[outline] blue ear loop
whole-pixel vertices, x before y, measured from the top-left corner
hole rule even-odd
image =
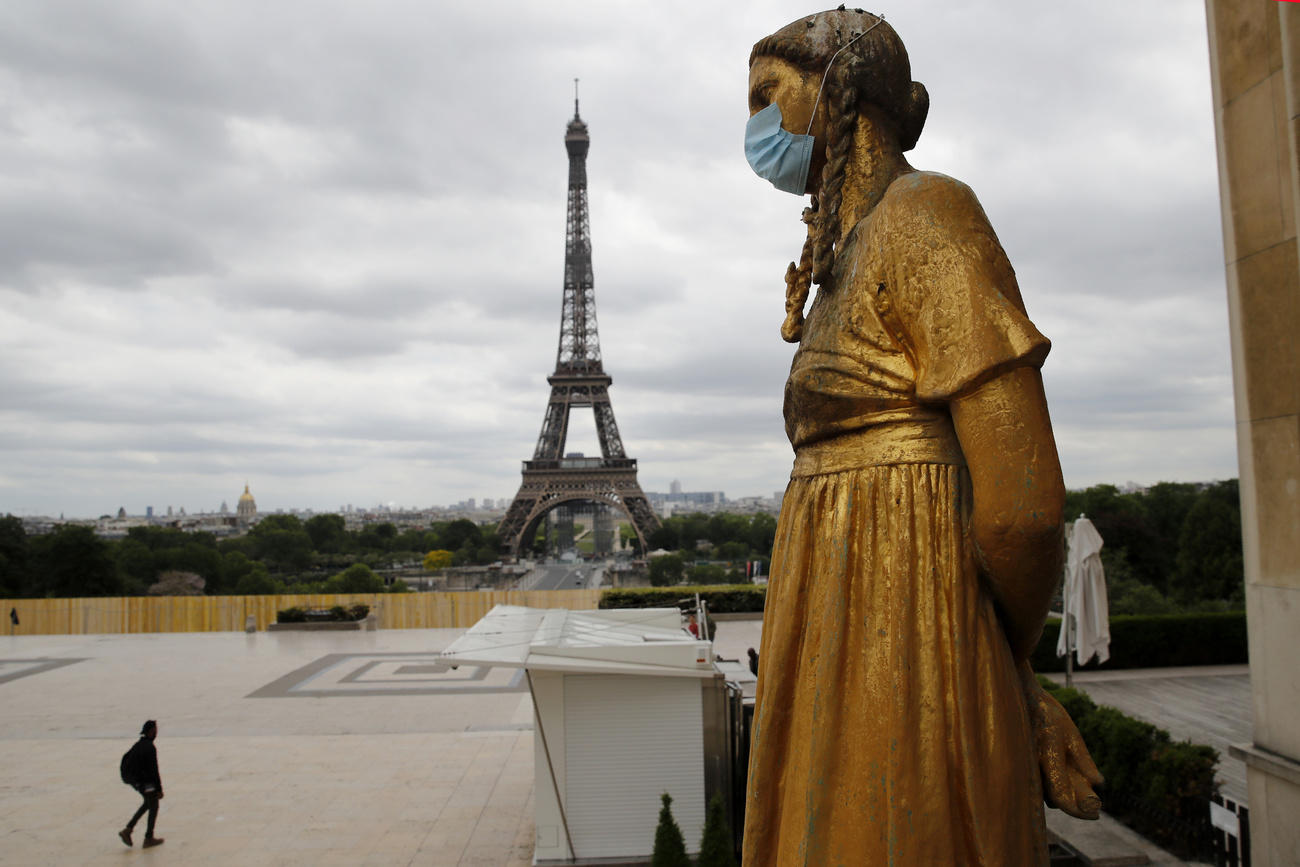
[[[782,116],[779,106],[774,102],[750,117],[746,124],[745,139],[745,153],[750,166],[759,177],[768,180],[779,190],[801,196],[805,194],[808,173],[815,139],[810,133],[831,66],[840,53],[884,21],[883,15],[879,15],[876,22],[846,43],[832,55],[821,80],[806,134],[802,135],[793,134],[782,127]]]

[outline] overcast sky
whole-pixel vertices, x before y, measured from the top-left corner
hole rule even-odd
[[[577,75],[592,142],[588,165],[600,340],[616,418],[645,490],[723,490],[732,498],[781,490],[791,466],[780,401],[793,347],[781,341],[785,264],[799,252],[802,202],[753,176],[742,154],[748,52],[754,41],[817,7],[785,0],[618,2],[184,2],[8,0],[0,19],[0,513],[93,516],[126,508],[212,510],[250,485],[261,509],[433,504],[513,495],[540,428],[559,334],[567,173],[563,139]],[[1237,475],[1215,152],[1203,3],[1116,0],[1079,3],[901,0],[881,10],[903,38],[932,108],[911,164],[957,177],[975,189],[1016,268],[1031,318],[1054,343],[1044,374],[1067,485],[1220,479]],[[582,412],[568,449],[598,454],[590,412]]]

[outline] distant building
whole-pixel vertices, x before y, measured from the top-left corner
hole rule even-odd
[[[246,526],[255,522],[257,518],[257,509],[254,497],[251,495],[248,484],[246,483],[244,492],[239,498],[236,510],[236,514],[237,522],[242,526]]]

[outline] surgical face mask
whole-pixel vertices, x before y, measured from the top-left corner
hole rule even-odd
[[[779,190],[801,196],[805,194],[810,163],[815,139],[812,135],[793,134],[783,128],[780,107],[774,102],[749,118],[746,125],[745,150],[747,161],[758,176],[769,181]]]
[[[782,128],[782,117],[779,106],[774,102],[750,117],[746,124],[745,147],[747,161],[758,176],[770,181],[777,189],[801,196],[805,194],[810,163],[815,140],[811,133],[818,106],[832,65],[839,54],[856,42],[885,20],[883,15],[878,15],[876,21],[862,32],[855,35],[832,55],[825,68],[809,120],[807,135],[794,134]]]

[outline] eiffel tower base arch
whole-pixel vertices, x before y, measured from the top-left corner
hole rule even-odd
[[[527,553],[541,521],[552,511],[567,504],[590,502],[604,504],[623,514],[629,519],[643,552],[647,550],[646,537],[660,525],[637,481],[635,459],[570,458],[557,461],[545,460],[525,461],[521,486],[498,528],[499,537],[506,552],[517,557]]]

